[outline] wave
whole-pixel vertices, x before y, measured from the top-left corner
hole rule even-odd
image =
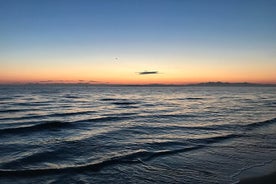
[[[0,129],[0,134],[6,134],[23,133],[37,131],[51,130],[55,130],[63,128],[69,128],[79,123],[100,122],[114,122],[139,118],[181,118],[194,117],[194,115],[183,114],[171,115],[170,114],[166,115],[160,115],[138,116],[132,116],[136,113],[127,113],[123,116],[119,116],[115,114],[111,116],[79,120],[75,121],[68,122],[58,121],[48,121],[41,123],[41,121],[34,122],[21,123],[19,124],[23,126],[8,128]],[[217,125],[203,126],[174,126],[158,127],[154,127],[155,130],[160,129],[168,130],[175,129],[179,129],[186,130],[184,129],[193,130],[243,130],[243,128],[247,129],[251,129],[276,123],[276,118],[268,120],[244,125],[238,124]],[[75,113],[58,113],[54,115],[64,116],[65,114],[69,114],[73,115],[76,114],[80,114],[77,112]],[[139,129],[145,129],[151,127],[142,127]],[[210,141],[212,140],[205,139],[205,141]],[[28,127],[29,123],[33,124]],[[85,114],[88,112],[81,112]]]
[[[136,113],[122,113],[120,114],[116,114],[104,117],[95,118],[82,120],[76,121],[77,122],[98,122],[113,121],[117,121],[124,120],[133,119],[142,118],[140,119],[147,118],[180,118],[195,117],[195,115],[189,114],[164,114],[148,115],[132,116],[138,114]]]
[[[236,138],[238,138],[242,136],[243,135],[235,134],[225,134],[227,135],[215,136],[207,138],[191,138],[174,141],[155,142],[145,143],[144,143],[143,147],[150,148],[148,147],[155,149],[155,148],[159,150],[161,149],[165,149],[165,154],[172,154],[182,152],[190,151],[194,149],[204,148],[205,147],[209,147],[216,143],[218,143]],[[177,149],[172,149],[174,148],[179,148]],[[164,152],[164,151],[160,151],[163,152]]]
[[[158,129],[166,131],[177,130],[209,130],[207,131],[212,130],[216,131],[221,130],[233,130],[237,129],[237,126],[239,125],[214,125],[198,126],[181,126],[176,125],[172,126],[160,126],[148,127],[150,128],[154,128],[154,130],[160,130]]]
[[[184,127],[182,128],[193,129],[212,130],[237,130],[252,129],[260,127],[265,126],[276,123],[276,118],[275,118],[267,120],[258,122],[257,122],[246,124],[228,124],[224,125],[224,124],[219,125],[215,125],[195,127]],[[181,128],[183,127],[178,127]]]
[[[198,143],[202,144],[202,143],[206,144],[210,144],[219,142],[230,139],[235,138],[241,137],[243,135],[235,134],[229,134],[222,136],[218,136],[207,138],[201,139],[191,140],[191,142]]]
[[[156,142],[146,143],[144,144],[148,147],[154,147],[158,148],[162,147],[177,146],[187,146],[189,143],[186,141],[181,142],[183,141],[165,141],[163,142]]]
[[[81,98],[79,96],[69,95],[64,95],[63,97],[71,99],[76,99]]]
[[[243,130],[244,128],[249,129],[257,128],[260,127],[265,126],[276,123],[276,118],[272,118],[274,119],[271,119],[259,122],[256,122],[244,125],[240,124],[227,124],[215,125],[197,126],[168,126],[164,128],[166,129],[183,129],[200,130],[234,130]],[[180,117],[182,117],[181,115]],[[188,115],[187,117],[189,117]],[[192,115],[191,117],[193,117]],[[158,128],[157,126],[156,128]]]
[[[122,105],[117,108],[126,109],[138,109],[139,107],[131,105]]]
[[[100,101],[130,101],[130,99],[118,98],[104,98],[100,99]]]
[[[20,106],[44,106],[48,105],[52,103],[54,103],[54,101],[45,101],[41,102],[20,102],[14,103],[11,105]]]
[[[103,117],[87,119],[75,121],[76,123],[81,122],[98,122],[113,121],[117,121],[131,119],[144,118],[148,119],[149,118],[153,118],[155,119],[160,118],[164,119],[169,118],[184,118],[197,117],[197,115],[189,114],[160,114],[148,115],[132,116],[138,114],[136,113],[121,113],[117,114],[114,114]],[[85,115],[89,115],[94,113],[98,113],[95,111],[82,111],[80,112],[73,112],[57,113],[42,115],[31,115],[27,116],[17,117],[0,118],[0,120],[14,120],[12,121],[20,120],[39,119],[51,118],[60,117],[70,116]],[[127,107],[132,108],[134,106],[127,106]]]
[[[87,115],[97,112],[95,111],[82,111],[80,112],[70,112],[60,113],[56,113],[44,115],[32,115],[20,117],[8,118],[0,118],[0,120],[24,120],[31,119],[44,118],[59,117],[72,116],[83,115]]]
[[[9,123],[1,124],[1,126],[11,126],[13,127],[9,128],[0,129],[0,133],[5,134],[20,133],[24,133],[30,131],[35,131],[51,129],[55,128],[55,129],[68,127],[69,125],[81,123],[102,122],[114,122],[126,120],[137,119],[149,119],[154,118],[152,119],[164,118],[162,119],[171,118],[184,118],[195,117],[194,115],[188,114],[162,114],[150,115],[140,116],[136,114],[138,113],[121,113],[119,114],[108,114],[107,116],[87,119],[83,119],[79,120],[66,122],[56,120],[50,121],[52,120],[44,121],[42,124],[40,120],[27,122],[12,123],[14,124]],[[61,117],[68,116],[83,115],[87,115],[93,113],[97,113],[94,111],[85,111],[81,112],[75,112],[61,113],[57,113],[45,115],[41,115],[27,116],[15,118],[1,118],[0,120],[21,120],[36,119],[52,117]],[[14,125],[16,126],[18,127],[14,127]],[[166,127],[169,128],[171,127]],[[188,126],[187,129],[189,128]]]
[[[106,116],[108,117],[103,117],[88,119],[81,120],[75,121],[75,123],[86,122],[102,122],[117,121],[130,119],[133,117],[129,116]]]
[[[72,126],[72,124],[71,123],[67,123],[58,121],[49,121],[44,123],[38,124],[31,126],[27,126],[12,128],[0,129],[0,133],[2,134],[6,134],[23,133],[36,131],[40,131],[54,129],[62,128],[70,126]]]
[[[103,98],[99,100],[102,101],[113,101],[122,100],[124,99],[120,99],[110,98]]]
[[[139,104],[137,102],[133,102],[128,101],[124,102],[113,102],[110,104],[117,105],[130,105]]]
[[[197,115],[191,114],[157,114],[153,115],[145,116],[147,118],[186,118],[193,117],[197,117]]]
[[[84,165],[79,165],[70,167],[56,168],[35,169],[21,170],[16,170],[0,169],[0,176],[22,176],[24,177],[41,175],[56,174],[68,172],[82,172],[87,170],[91,171],[96,172],[100,171],[102,168],[113,165],[118,164],[131,164],[140,163],[144,164],[144,162],[149,161],[157,157],[163,156],[185,152],[194,150],[199,149],[205,147],[204,145],[195,145],[197,146],[192,146],[179,149],[171,150],[164,150],[152,152],[144,150],[140,150],[136,152],[131,153],[121,156],[111,158],[100,162]],[[221,140],[229,138],[229,137],[222,138],[218,137],[216,138],[211,139],[214,140]]]
[[[203,100],[206,98],[196,97],[188,97],[186,98],[177,98],[173,100],[177,100],[184,101],[189,100],[187,101],[192,100]]]
[[[265,126],[276,123],[276,118],[275,118],[268,120],[264,121],[251,123],[249,124],[243,125],[244,127],[250,129],[260,127]]]
[[[68,166],[70,167],[52,168],[32,169],[20,170],[0,169],[0,177],[12,176],[15,177],[24,177],[41,175],[58,174],[72,172],[83,172],[88,170],[93,172],[97,172],[101,170],[102,168],[113,165],[120,164],[127,164],[142,163],[145,161],[147,161],[159,156],[170,154],[174,154],[180,152],[180,151],[196,149],[196,147],[188,147],[190,148],[186,148],[177,150],[171,150],[173,151],[168,150],[155,152],[151,152],[144,150],[139,150],[136,152],[131,153],[121,156],[115,157],[102,161],[94,163],[84,165]]]
[[[182,142],[183,141],[172,141],[160,142],[146,143],[147,146],[160,147],[177,146],[186,146],[190,145],[203,146],[207,146],[210,144],[217,143],[222,141],[239,137],[243,136],[242,135],[234,134],[227,134],[225,135],[219,136],[215,136],[207,138],[196,138],[186,139]]]
[[[100,99],[100,101],[104,101],[109,102],[114,105],[132,105],[139,104],[139,102],[130,100],[128,99],[124,99],[108,98],[102,98],[104,99]]]
[[[0,129],[0,133],[4,134],[23,133],[42,130],[41,131],[45,130],[56,129],[64,128],[68,128],[79,123],[102,122],[115,122],[134,118],[136,116],[131,116],[137,114],[135,113],[122,113],[118,115],[116,114],[109,115],[105,117],[102,117],[87,119],[73,121],[69,121],[67,122],[54,120],[52,121],[45,121],[42,123],[39,121],[23,122],[12,124],[8,123],[4,124],[0,124],[6,126],[17,125],[17,127],[8,128]],[[35,118],[50,117],[63,116],[72,115],[76,115],[93,113],[96,111],[84,111],[86,112],[59,113],[48,115],[42,116],[19,117],[21,118],[11,118],[9,119],[16,120],[31,119]]]
[[[11,97],[0,97],[0,101],[10,100],[14,99]]]
[[[32,111],[36,109],[30,109],[32,110],[28,109],[6,109],[4,110],[0,110],[0,113],[7,113],[20,112]]]
[[[83,111],[79,112],[73,112],[59,113],[55,113],[47,116],[52,117],[60,117],[69,116],[82,115],[86,115],[94,113],[96,113],[96,111]]]
[[[139,163],[143,164],[148,161],[149,161],[158,157],[170,155],[185,152],[191,151],[199,149],[210,146],[209,144],[215,143],[229,139],[237,137],[237,135],[233,134],[229,134],[227,135],[212,137],[204,139],[190,139],[183,142],[177,141],[158,142],[152,143],[146,143],[145,146],[147,147],[151,147],[155,146],[159,148],[165,146],[178,145],[184,147],[177,149],[166,149],[155,151],[150,151],[143,149],[138,150],[121,156],[116,156],[99,162],[82,165],[78,165],[58,168],[52,168],[30,169],[21,169],[17,170],[5,169],[0,169],[0,177],[13,176],[18,177],[22,177],[42,175],[57,174],[71,172],[81,172],[88,171],[97,172],[105,167],[118,164],[135,164]],[[22,165],[22,163],[30,163],[30,161],[38,161],[45,157],[49,154],[53,154],[56,152],[60,152],[62,148],[58,147],[56,151],[36,153],[30,156],[14,161],[3,164],[9,167],[19,163]]]

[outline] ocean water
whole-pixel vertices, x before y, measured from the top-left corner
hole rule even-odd
[[[41,183],[164,183],[230,184],[237,182],[240,174],[249,169],[273,162],[276,158],[276,88],[270,87],[119,87],[72,85],[17,85],[0,87],[0,183],[14,183],[18,184]]]

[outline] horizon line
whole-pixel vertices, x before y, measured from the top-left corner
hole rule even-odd
[[[135,84],[127,83],[123,84],[117,83],[105,83],[85,82],[48,82],[50,83],[42,82],[14,82],[0,83],[0,85],[82,85],[101,86],[198,86],[196,85],[205,86],[225,86],[229,85],[248,86],[276,86],[276,83],[264,83],[246,82],[232,82],[214,81],[210,81],[206,82],[200,82],[176,84],[172,83],[160,83],[140,84]]]

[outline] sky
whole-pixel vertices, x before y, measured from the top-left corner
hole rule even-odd
[[[84,82],[110,84],[182,84],[213,81],[235,82],[276,83],[276,0],[38,0],[0,0],[0,83],[27,83],[31,82],[48,83],[54,83],[58,82],[67,83]]]

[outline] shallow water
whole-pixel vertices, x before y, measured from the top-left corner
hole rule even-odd
[[[0,183],[149,183],[233,183],[237,181],[239,174],[250,168],[268,163],[276,159],[276,88],[270,87],[120,87],[100,87],[80,85],[21,85],[16,86],[0,86]]]

